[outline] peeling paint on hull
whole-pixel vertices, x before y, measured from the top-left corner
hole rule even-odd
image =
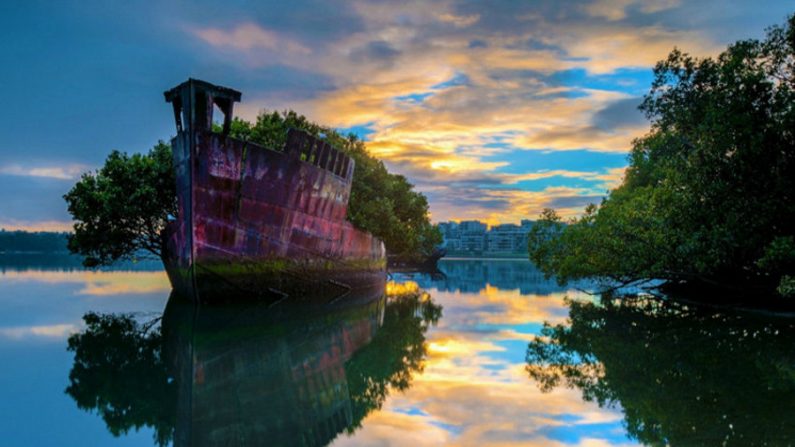
[[[172,143],[177,181],[179,216],[165,228],[166,252],[164,262],[173,286],[180,292],[202,302],[238,296],[275,298],[311,294],[329,298],[384,281],[386,261],[384,244],[372,235],[354,228],[346,219],[354,161],[325,143],[298,131],[290,131],[285,147],[275,150],[211,131],[213,103],[231,117],[231,104],[240,97],[238,92],[191,79],[165,94],[174,105],[178,132]]]

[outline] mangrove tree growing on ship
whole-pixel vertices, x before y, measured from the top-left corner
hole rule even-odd
[[[384,241],[388,253],[406,259],[427,257],[442,240],[441,233],[436,226],[430,223],[428,202],[424,195],[413,190],[413,186],[404,176],[388,172],[383,162],[370,154],[365,143],[353,134],[343,135],[331,128],[320,125],[293,111],[270,112],[262,111],[253,124],[237,118],[232,121],[230,133],[233,137],[253,142],[266,147],[279,148],[284,146],[288,129],[296,128],[327,141],[333,146],[345,152],[356,162],[355,167],[347,218],[355,226],[370,233]]]
[[[164,240],[159,236],[169,217],[177,215],[175,175],[170,145],[161,141],[146,154],[128,154],[115,151],[108,156],[103,167],[94,172],[86,173],[64,197],[75,223],[68,245],[70,250],[83,256],[86,266],[107,265],[121,259],[130,259],[145,253],[162,257]],[[356,164],[348,210],[348,220],[360,229],[367,231],[384,241],[388,253],[407,260],[418,260],[430,255],[441,240],[441,234],[436,226],[430,223],[427,198],[413,189],[413,185],[403,176],[390,173],[382,162],[369,153],[364,142],[352,134],[344,136],[333,129],[319,125],[292,111],[261,113],[253,124],[237,118],[232,122],[230,134],[234,137],[276,149],[284,147],[288,128],[297,128],[324,139],[353,158]]]
[[[69,236],[68,249],[83,256],[85,266],[107,265],[121,259],[131,259],[143,252],[160,257],[163,253],[163,243],[160,233],[165,226],[169,215],[175,216],[177,212],[176,185],[171,146],[161,141],[146,154],[129,155],[115,150],[108,156],[103,167],[95,172],[85,174],[64,197],[70,213],[75,221],[73,234]]]

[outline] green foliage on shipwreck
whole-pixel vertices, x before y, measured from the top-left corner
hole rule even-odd
[[[561,281],[596,277],[623,284],[655,278],[665,280],[670,287],[724,286],[729,290],[770,294],[777,290],[782,296],[795,293],[795,136],[795,15],[782,27],[771,27],[764,40],[738,41],[715,58],[698,59],[676,49],[655,67],[653,83],[640,108],[651,121],[651,132],[634,142],[624,180],[599,206],[591,205],[582,216],[564,224],[552,209],[544,211],[529,240],[530,257],[546,274],[555,275]]]
[[[161,141],[146,154],[129,155],[115,150],[108,156],[103,167],[95,172],[85,173],[65,196],[69,211],[75,221],[73,234],[69,236],[68,249],[83,256],[85,266],[106,265],[121,259],[129,259],[143,252],[160,257],[163,253],[163,243],[160,233],[165,226],[169,215],[175,216],[177,212],[176,185],[171,146]]]
[[[163,247],[161,232],[170,216],[176,216],[176,183],[170,146],[160,141],[149,153],[129,155],[115,151],[108,156],[103,167],[95,172],[86,173],[64,197],[75,221],[74,232],[69,241],[70,250],[83,256],[86,266],[107,265],[121,259],[130,259],[143,252],[162,257]],[[284,147],[288,128],[297,128],[324,139],[353,158],[356,164],[348,210],[348,220],[360,229],[367,231],[384,241],[388,253],[409,260],[419,260],[431,254],[442,238],[438,228],[430,223],[427,198],[413,189],[413,185],[403,176],[390,173],[382,162],[369,153],[364,142],[353,135],[344,136],[330,128],[319,125],[292,111],[261,113],[253,124],[236,118],[232,123],[230,136],[275,149]]]
[[[413,190],[413,186],[404,176],[390,173],[382,162],[369,153],[364,142],[352,134],[345,136],[333,129],[310,121],[304,116],[292,111],[268,112],[263,111],[253,124],[235,117],[231,125],[230,134],[234,137],[270,148],[280,148],[284,146],[288,129],[296,128],[323,139],[350,156],[356,162],[353,179],[347,219],[355,226],[370,233],[384,241],[388,253],[409,260],[419,260],[431,254],[436,246],[442,242],[441,233],[436,226],[430,223],[428,202],[424,195]]]

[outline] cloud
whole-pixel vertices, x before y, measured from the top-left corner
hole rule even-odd
[[[480,18],[479,14],[474,14],[465,16],[461,16],[448,13],[446,13],[439,16],[439,20],[446,23],[451,23],[457,27],[467,27],[477,22]]]
[[[363,48],[353,51],[350,58],[354,61],[375,60],[388,61],[392,60],[400,54],[400,52],[394,48],[387,42],[383,40],[378,40],[367,43]]]
[[[23,326],[0,328],[0,337],[4,337],[12,339],[19,339],[31,337],[56,338],[65,338],[79,330],[78,326],[71,324],[56,324],[54,325]]]
[[[594,195],[592,196],[580,196],[558,197],[551,200],[546,204],[551,208],[559,209],[562,208],[582,208],[590,204],[599,204],[604,197],[604,195]]]
[[[534,133],[518,137],[515,142],[518,147],[560,150],[569,150],[586,149],[598,151],[625,153],[630,150],[632,140],[640,137],[648,132],[648,125],[626,128],[615,128],[607,131],[595,126],[587,125],[563,125],[541,129]]]
[[[605,173],[596,176],[596,178],[604,182],[601,186],[605,189],[610,190],[614,189],[619,186],[623,181],[626,170],[626,167],[622,167],[618,168],[614,168],[610,169]]]
[[[88,167],[84,165],[74,164],[66,166],[34,167],[26,167],[16,164],[8,164],[0,166],[0,174],[17,176],[38,177],[65,180],[77,179],[82,173],[87,171]]]
[[[638,107],[643,99],[634,97],[617,100],[608,104],[593,115],[592,122],[595,127],[608,131],[612,129],[642,127],[646,125],[647,121]]]
[[[292,51],[304,54],[310,54],[311,50],[296,41],[252,23],[243,23],[230,30],[224,30],[217,28],[203,28],[193,30],[194,34],[211,45],[217,47],[228,47],[240,50],[252,50],[261,49],[276,50],[283,49],[288,51]]]
[[[560,45],[565,48],[570,57],[581,59],[583,62],[580,66],[592,73],[610,73],[621,68],[638,67],[651,67],[659,60],[664,59],[674,47],[686,47],[690,53],[704,56],[716,54],[723,48],[697,31],[675,30],[655,25],[639,27],[635,26],[609,26],[587,23],[568,35],[560,37]]]
[[[312,50],[298,41],[283,34],[270,30],[251,22],[244,22],[230,29],[225,29],[209,27],[205,28],[197,27],[188,29],[192,34],[211,46],[219,50],[231,50],[240,52],[244,54],[246,64],[253,66],[271,65],[280,63],[290,65],[301,58],[312,54]]]
[[[535,219],[543,209],[551,207],[554,201],[564,197],[573,202],[584,196],[590,201],[595,194],[592,189],[562,187],[548,187],[538,191],[530,191],[518,189],[490,189],[473,187],[463,188],[452,187],[448,188],[442,186],[428,191],[429,198],[435,205],[432,209],[434,221],[455,220],[469,220],[476,219],[494,225],[504,222],[517,222],[523,219]],[[558,213],[564,217],[572,217],[581,213],[583,207],[578,206],[563,208],[557,208]]]
[[[585,5],[585,9],[589,15],[596,17],[601,17],[613,21],[622,19],[626,17],[626,8],[635,2],[635,0],[597,0]]]
[[[680,0],[661,0],[650,2],[651,1],[629,0],[596,0],[584,5],[584,9],[591,17],[604,18],[611,21],[615,21],[625,19],[632,12],[627,9],[632,9],[643,14],[651,14],[675,8],[681,4]]]

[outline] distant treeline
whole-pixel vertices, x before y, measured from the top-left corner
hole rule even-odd
[[[68,253],[67,240],[69,233],[63,232],[37,232],[15,231],[7,231],[0,228],[0,253],[6,252],[45,253]]]

